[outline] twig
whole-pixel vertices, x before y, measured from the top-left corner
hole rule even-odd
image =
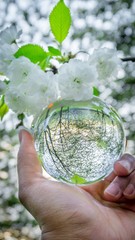
[[[122,61],[130,61],[135,62],[135,57],[129,57],[125,58],[121,58]]]

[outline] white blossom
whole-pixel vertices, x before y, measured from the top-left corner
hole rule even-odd
[[[7,69],[11,62],[15,57],[14,58],[14,53],[16,52],[18,48],[17,47],[15,44],[10,45],[8,44],[3,44],[2,46],[1,44],[0,51],[0,74],[6,75],[7,73]]]
[[[58,72],[57,79],[58,77],[58,82],[60,93],[61,98],[64,99],[70,100],[73,99],[78,101],[81,100],[85,100],[90,99],[90,98],[92,95],[92,86],[96,83],[97,79],[97,74],[95,68],[96,67],[93,67],[89,66],[88,62],[82,62],[81,60],[73,59],[67,63],[63,64],[60,68]]]
[[[90,66],[95,67],[97,67],[96,68],[98,75],[98,79],[101,80],[107,81],[108,80],[113,80],[117,78],[118,73],[120,69],[121,61],[117,56],[117,53],[115,49],[102,48],[94,51],[92,55],[90,55],[89,60],[89,62]]]
[[[35,115],[38,113],[49,104],[57,100],[58,93],[57,92],[57,83],[55,77],[55,75],[51,72],[46,73],[42,71],[38,65],[34,64],[28,59],[24,57],[20,57],[20,58],[13,60],[8,69],[8,77],[10,81],[6,93],[5,100],[9,107],[14,111],[18,113],[26,112],[29,115]]]
[[[22,33],[21,29],[20,31],[17,31],[17,30],[16,26],[12,25],[9,27],[8,27],[2,31],[0,33],[0,45],[7,43],[7,44],[11,44],[16,43],[16,41],[20,36]]]

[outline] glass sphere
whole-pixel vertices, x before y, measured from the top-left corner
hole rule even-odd
[[[46,109],[43,112],[34,123],[35,143],[36,149],[42,162],[42,164],[47,173],[55,179],[73,184],[88,184],[100,180],[110,173],[113,169],[114,162],[119,159],[120,155],[123,153],[125,145],[125,138],[122,123],[120,118],[114,109],[95,96],[91,100],[85,101],[62,100],[52,104]]]

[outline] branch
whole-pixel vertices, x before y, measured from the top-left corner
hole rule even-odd
[[[130,61],[135,62],[135,57],[129,57],[125,58],[121,58],[122,61]]]

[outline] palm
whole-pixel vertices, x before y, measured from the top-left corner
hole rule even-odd
[[[104,200],[102,196],[103,194],[103,189],[106,187],[107,183],[106,181],[102,181],[98,183],[91,185],[82,187],[72,186],[63,183],[53,182],[46,180],[41,176],[36,181],[34,185],[31,186],[27,192],[27,198],[29,193],[29,206],[26,206],[40,224],[44,230],[43,232],[53,231],[61,226],[62,229],[65,225],[69,225],[70,229],[72,228],[71,224],[83,224],[83,221],[92,221],[91,228],[94,227],[94,233],[91,233],[91,239],[102,239],[106,240],[110,239],[120,239],[125,240],[130,239],[134,239],[135,233],[134,224],[135,226],[135,216],[134,212],[125,209],[121,207],[121,203],[112,203]],[[94,238],[95,231],[97,236]],[[135,208],[135,203],[132,207]],[[73,215],[75,217],[72,219]]]

